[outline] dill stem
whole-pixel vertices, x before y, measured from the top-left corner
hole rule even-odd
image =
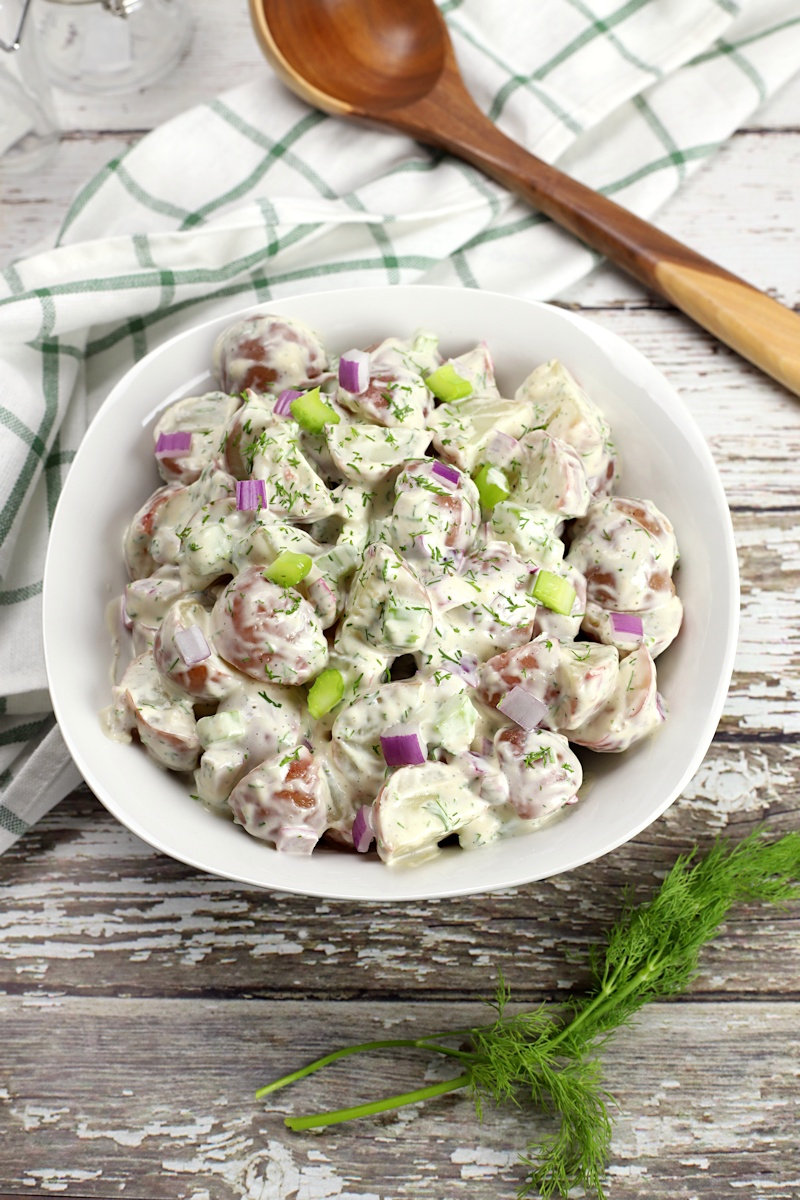
[[[302,1116],[285,1118],[285,1125],[296,1132],[314,1128],[323,1127],[401,1107],[431,1098],[467,1086],[471,1080],[471,1076],[468,1072],[457,1077],[408,1092],[391,1096],[375,1101],[340,1109]]]
[[[258,1099],[293,1083],[338,1060],[352,1054],[367,1052],[374,1049],[405,1047],[414,1047],[417,1043],[416,1039],[403,1038],[377,1040],[338,1049],[313,1061],[305,1066],[276,1079],[258,1089],[254,1095]]]
[[[622,973],[623,967],[619,966],[611,978],[605,981],[598,992],[577,1014],[570,1022],[563,1027],[557,1035],[549,1040],[548,1048],[552,1049],[573,1033],[591,1016],[601,1013],[609,1003],[616,1005],[649,981],[658,971],[658,964],[661,957],[661,953],[652,954],[646,964],[625,984],[618,987],[616,982]]]
[[[421,1049],[445,1055],[469,1060],[474,1056],[467,1052],[450,1047],[437,1044],[437,1039],[469,1034],[471,1030],[429,1035],[419,1038],[380,1039],[338,1049],[315,1060],[303,1067],[282,1076],[259,1088],[255,1094],[256,1099],[260,1099],[297,1081],[349,1055],[387,1048],[398,1048],[402,1047]]]

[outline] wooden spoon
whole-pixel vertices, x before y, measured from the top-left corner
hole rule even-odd
[[[459,72],[446,24],[433,0],[250,0],[252,20],[264,53],[284,82],[304,100],[328,113],[383,124],[461,157],[486,172],[687,314],[692,319],[796,394],[800,394],[800,315],[628,211],[537,158],[507,137],[482,113],[468,93]]]

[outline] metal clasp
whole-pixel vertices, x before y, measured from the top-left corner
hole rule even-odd
[[[24,0],[24,2],[17,30],[11,43],[6,42],[0,37],[0,49],[6,52],[11,53],[20,49],[23,31],[27,15],[31,4],[31,0]]]

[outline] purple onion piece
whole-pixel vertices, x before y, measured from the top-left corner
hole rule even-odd
[[[459,487],[461,477],[459,471],[448,464],[442,463],[437,460],[433,462],[432,473],[436,475],[449,487],[453,490]]]
[[[192,666],[208,658],[211,654],[211,650],[201,629],[196,624],[184,629],[178,629],[175,634],[175,645],[186,666]]]
[[[285,416],[290,415],[292,401],[302,396],[302,392],[292,389],[284,389],[278,396],[273,408],[274,415]]]
[[[265,507],[267,502],[265,481],[260,479],[249,479],[236,482],[236,508],[240,511],[256,511],[260,508]]]
[[[339,361],[338,380],[341,387],[346,391],[352,394],[361,394],[367,389],[370,380],[369,361],[369,353],[356,349],[351,349],[341,356]]]
[[[458,663],[453,665],[453,671],[459,675],[470,687],[476,687],[478,683],[478,661],[474,656],[463,655]]]
[[[192,442],[192,434],[188,431],[177,431],[170,433],[160,433],[155,448],[155,457],[160,458],[184,455],[190,451]]]
[[[518,439],[502,431],[496,431],[486,449],[486,460],[494,466],[504,467],[512,460],[519,444]]]
[[[547,712],[547,705],[521,685],[516,685],[504,696],[497,706],[498,710],[525,730],[530,731],[538,727]]]
[[[390,728],[380,738],[381,747],[385,761],[389,766],[421,765],[427,760],[427,748],[419,732],[415,727],[398,725]]]
[[[643,625],[642,618],[636,614],[617,612],[612,612],[610,616],[612,628],[616,634],[629,634],[641,638],[643,635]]]
[[[362,805],[357,812],[352,825],[352,836],[355,849],[360,853],[364,853],[368,851],[375,837],[372,821],[372,809],[370,805]]]

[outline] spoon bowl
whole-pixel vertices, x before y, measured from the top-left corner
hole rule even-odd
[[[426,0],[322,0],[311,4],[302,1],[281,5],[280,14],[269,4],[253,4],[253,18],[263,49],[284,78],[309,101],[330,113],[368,114],[410,105],[426,96],[436,84],[442,72],[449,41],[446,28],[437,8]],[[302,80],[296,68],[302,62]]]
[[[628,211],[532,155],[498,129],[475,104],[462,80],[444,19],[433,0],[250,0],[251,17],[263,51],[285,83],[307,102],[328,113],[387,126],[460,157],[480,168],[675,306],[723,342],[795,393],[800,395],[800,316],[733,274]]]

